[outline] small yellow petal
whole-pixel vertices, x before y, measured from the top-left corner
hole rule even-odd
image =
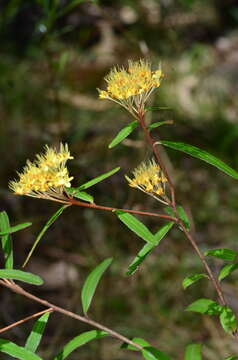
[[[107,98],[116,99],[123,101],[127,100],[128,98],[143,94],[143,93],[160,86],[160,79],[162,76],[162,72],[160,68],[154,71],[151,70],[151,65],[148,61],[142,60],[137,61],[128,61],[128,69],[120,68],[116,67],[111,70],[109,74],[105,78],[107,83],[107,87],[106,91],[99,89],[99,98],[103,99]]]
[[[9,187],[15,194],[22,195],[26,195],[38,197],[42,197],[44,194],[53,190],[57,193],[61,195],[64,187],[69,187],[71,180],[74,178],[69,176],[68,170],[65,165],[66,161],[73,158],[70,154],[67,144],[61,144],[59,150],[46,146],[43,154],[36,155],[36,160],[33,162],[27,161],[22,173],[18,173],[19,179],[18,181],[9,181]]]
[[[150,194],[161,195],[165,194],[164,193],[164,187],[161,185],[167,181],[166,177],[163,174],[161,170],[159,165],[154,162],[153,160],[147,163],[143,163],[133,171],[134,178],[132,179],[131,179],[127,176],[125,176],[128,182],[130,187],[136,187]]]

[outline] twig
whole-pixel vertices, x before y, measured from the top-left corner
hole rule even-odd
[[[226,305],[226,301],[223,292],[219,283],[214,275],[205,258],[197,245],[195,240],[189,231],[187,231],[177,211],[176,204],[175,189],[167,171],[166,167],[163,162],[160,155],[158,148],[156,147],[156,143],[147,128],[144,119],[144,113],[141,111],[139,121],[145,135],[146,139],[148,143],[151,147],[162,170],[167,179],[170,188],[171,196],[171,202],[170,204],[176,216],[176,221],[178,225],[182,228],[184,234],[191,244],[204,266],[211,282],[213,285],[217,293],[219,298],[222,305]]]
[[[175,191],[173,183],[169,175],[166,167],[163,162],[158,149],[156,146],[156,142],[151,135],[146,126],[145,121],[145,117],[144,112],[139,112],[139,122],[142,128],[145,135],[146,139],[148,143],[151,147],[154,154],[160,166],[162,171],[167,179],[171,194],[171,198],[172,206],[174,207],[176,203],[175,196]]]
[[[195,251],[203,264],[208,274],[209,278],[213,284],[214,288],[215,288],[220,300],[222,305],[226,305],[226,301],[223,294],[221,287],[219,283],[215,277],[204,256],[201,252],[194,239],[191,234],[187,231],[182,221],[180,219],[179,224],[181,228],[182,228],[183,232],[187,238],[190,242]]]
[[[29,316],[16,322],[12,323],[12,324],[0,329],[0,333],[2,333],[10,329],[22,324],[23,323],[28,321],[39,316],[43,315],[45,313],[54,311],[53,310],[53,308],[49,308],[47,309]]]
[[[174,217],[167,215],[154,213],[152,212],[139,211],[137,210],[123,209],[111,207],[104,206],[93,204],[95,203],[88,203],[79,201],[72,198],[69,198],[68,203],[75,205],[89,208],[93,209],[109,211],[113,212],[118,211],[123,211],[129,213],[140,215],[150,216],[154,217],[158,217],[164,219],[165,219],[172,221],[177,222],[177,219]]]
[[[106,332],[113,337],[118,339],[119,340],[135,347],[139,350],[142,350],[142,346],[139,345],[135,343],[129,339],[113,330],[112,330],[105,326],[100,324],[95,321],[90,319],[90,318],[82,316],[72,312],[53,304],[26,291],[22,288],[16,284],[14,283],[5,282],[4,280],[0,280],[0,284],[16,293],[26,297],[47,307],[52,309],[52,311],[55,311],[63,314],[67,316],[88,324],[94,327],[104,331]]]

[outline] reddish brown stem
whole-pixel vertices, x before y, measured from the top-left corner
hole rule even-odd
[[[211,282],[216,291],[221,304],[226,306],[226,302],[220,285],[213,273],[206,260],[196,243],[196,242],[191,234],[185,227],[177,211],[176,204],[175,189],[167,171],[166,167],[163,162],[161,158],[160,154],[155,141],[148,130],[145,123],[143,110],[139,116],[139,121],[144,133],[146,139],[148,143],[151,147],[162,170],[167,179],[170,188],[171,196],[171,204],[170,204],[173,209],[176,216],[176,221],[178,225],[182,228],[183,232],[197,254],[204,266]]]
[[[183,232],[187,238],[190,242],[195,251],[203,264],[212,283],[217,293],[221,303],[221,305],[226,305],[226,301],[223,294],[222,290],[219,283],[218,282],[209,266],[207,263],[205,258],[203,254],[202,254],[195,241],[191,234],[187,231],[182,221],[180,220],[179,219],[179,224],[183,231]]]
[[[157,217],[168,220],[172,221],[177,222],[177,219],[174,217],[167,215],[154,213],[152,212],[148,212],[136,210],[124,209],[109,207],[105,206],[97,205],[93,203],[88,203],[79,201],[72,198],[69,198],[68,201],[69,204],[80,206],[89,208],[93,209],[109,211],[113,212],[118,211],[122,211],[133,214],[142,215],[148,216]]]
[[[139,345],[127,338],[113,330],[109,329],[109,328],[94,321],[87,317],[82,316],[72,312],[53,304],[26,291],[22,288],[14,283],[10,283],[3,280],[0,280],[0,284],[8,288],[14,292],[43,305],[47,307],[52,309],[52,310],[63,314],[67,316],[88,324],[96,328],[106,332],[113,337],[118,339],[119,340],[135,347],[140,351],[143,347]]]
[[[54,311],[53,310],[53,308],[49,308],[47,309],[29,316],[16,322],[12,323],[12,324],[0,329],[0,333],[2,333],[21,324],[33,319],[34,318],[38,317],[46,313]]]
[[[166,168],[166,167],[164,164],[160,155],[160,153],[157,146],[156,147],[156,142],[148,130],[146,126],[145,121],[144,113],[140,111],[139,116],[139,122],[142,128],[147,141],[149,145],[150,145],[160,167],[168,181],[169,186],[171,194],[171,202],[173,207],[174,207],[176,202],[175,197],[175,191],[174,186]]]

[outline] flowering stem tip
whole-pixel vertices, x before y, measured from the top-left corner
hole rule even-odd
[[[128,61],[128,69],[122,68],[114,67],[105,78],[107,85],[106,91],[98,89],[100,99],[108,99],[113,101],[124,107],[126,109],[137,119],[140,112],[145,112],[145,105],[147,100],[153,91],[155,89],[159,87],[163,74],[160,68],[154,71],[152,71],[150,62],[143,60],[137,61]]]
[[[67,144],[63,145],[61,142],[59,151],[46,145],[44,154],[36,155],[36,158],[34,162],[27,160],[25,167],[23,169],[22,173],[18,173],[19,179],[9,182],[9,187],[16,195],[23,195],[63,202],[67,202],[67,198],[64,193],[64,189],[70,187],[73,177],[70,177],[66,165],[67,160],[73,159],[69,152]]]
[[[143,163],[139,166],[133,171],[133,177],[132,179],[127,176],[125,176],[130,186],[138,189],[151,196],[155,198],[162,203],[167,204],[165,192],[166,191],[165,187],[166,185],[167,179],[164,175],[159,165],[153,160],[146,163]]]

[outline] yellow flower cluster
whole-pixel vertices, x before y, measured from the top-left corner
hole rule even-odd
[[[165,184],[167,181],[166,177],[163,174],[159,165],[153,160],[147,163],[143,163],[133,171],[133,179],[130,179],[127,175],[126,178],[128,182],[131,187],[137,188],[146,193],[155,197],[159,196],[163,196],[165,193]]]
[[[132,112],[138,113],[139,109],[143,108],[144,104],[154,89],[160,86],[160,81],[163,76],[161,69],[157,69],[156,71],[151,71],[151,64],[144,60],[140,60],[135,62],[131,61],[128,62],[128,69],[114,67],[110,72],[105,78],[107,85],[107,90],[99,90],[99,98],[112,100],[118,103]]]
[[[9,186],[14,193],[18,195],[24,195],[60,201],[64,201],[65,197],[63,193],[65,188],[70,187],[73,177],[69,177],[68,169],[66,167],[66,161],[73,158],[70,154],[67,144],[60,144],[60,148],[59,151],[53,148],[46,146],[45,149],[45,153],[37,155],[34,162],[27,160],[26,166],[23,169],[23,173],[18,173],[20,180],[10,181]]]

